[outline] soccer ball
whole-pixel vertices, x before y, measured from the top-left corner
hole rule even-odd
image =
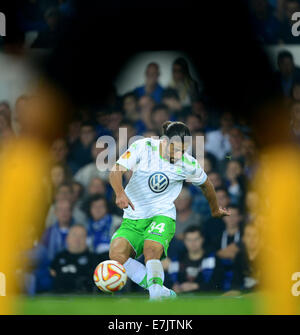
[[[123,288],[127,281],[127,276],[126,271],[122,264],[116,261],[110,260],[100,262],[95,269],[93,278],[95,283],[98,288],[104,292],[110,292],[110,293],[118,291]]]

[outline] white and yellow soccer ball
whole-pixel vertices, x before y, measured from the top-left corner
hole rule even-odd
[[[116,261],[111,260],[107,260],[102,262],[98,264],[94,271],[94,281],[97,287],[104,292],[112,293],[121,290],[125,285],[127,281],[127,276],[126,271],[122,264]]]

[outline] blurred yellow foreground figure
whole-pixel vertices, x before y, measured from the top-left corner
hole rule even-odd
[[[18,286],[16,275],[16,270],[20,266],[24,267],[24,264],[20,264],[20,254],[27,248],[31,248],[32,236],[34,230],[38,231],[39,226],[41,225],[46,203],[46,197],[43,187],[43,181],[47,172],[47,152],[44,147],[33,140],[24,139],[13,140],[5,146],[0,159],[0,265],[1,279],[0,284],[1,288],[0,293],[0,314],[14,314],[13,304],[13,300],[18,292]]]
[[[300,272],[300,161],[300,153],[299,148],[295,148],[291,145],[282,145],[263,151],[259,169],[254,185],[259,194],[260,201],[260,214],[257,220],[257,226],[260,220],[264,221],[262,232],[264,246],[270,251],[260,261],[260,265],[262,277],[262,287],[264,294],[264,300],[258,312],[265,314],[299,314],[299,298],[293,294],[293,286],[296,282],[292,280],[293,273]]]

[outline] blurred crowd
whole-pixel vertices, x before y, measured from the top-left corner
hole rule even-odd
[[[295,36],[292,32],[292,26],[297,22],[291,18],[295,12],[300,12],[300,4],[299,0],[248,0],[252,24],[257,38],[263,43],[272,45],[281,44],[299,44],[300,40],[300,36]]]
[[[121,96],[113,89],[106,105],[93,114],[81,109],[69,124],[66,136],[55,140],[49,149],[51,158],[49,175],[45,180],[45,192],[49,205],[47,214],[42,226],[42,234],[34,238],[33,247],[23,256],[30,260],[30,267],[25,272],[20,269],[19,274],[24,280],[19,281],[24,284],[23,290],[28,294],[47,293],[92,293],[97,289],[93,283],[93,270],[98,263],[109,258],[108,253],[111,236],[122,223],[122,211],[114,205],[114,193],[108,182],[109,168],[97,169],[96,164],[97,156],[107,148],[99,145],[99,137],[109,135],[116,139],[119,157],[126,149],[128,144],[119,133],[120,128],[127,128],[127,140],[136,135],[148,137],[161,135],[161,125],[168,120],[176,120],[186,122],[193,136],[204,136],[205,142],[204,168],[215,188],[219,205],[230,209],[231,215],[222,219],[211,218],[208,204],[200,189],[188,183],[184,184],[182,191],[175,202],[177,211],[176,234],[169,247],[168,256],[163,262],[167,286],[172,288],[177,292],[251,290],[259,287],[259,272],[256,261],[264,246],[261,241],[261,231],[265,223],[257,215],[260,200],[257,194],[249,185],[258,168],[258,151],[250,129],[242,119],[236,120],[229,110],[221,111],[208,106],[196,80],[191,76],[188,64],[184,58],[174,59],[169,84],[164,88],[160,83],[160,67],[158,63],[151,63],[146,66],[144,84]],[[282,84],[282,90],[291,106],[291,134],[298,142],[300,138],[300,84],[297,68],[290,53],[283,50],[278,57],[279,70],[278,77]],[[30,96],[18,97],[13,114],[8,103],[0,102],[0,123],[1,147],[7,139],[19,135],[22,131],[22,113]],[[143,290],[130,281],[122,292]],[[129,171],[124,177],[124,186],[131,176]]]
[[[31,48],[52,48],[57,40],[60,33],[60,29],[71,19],[75,12],[74,0],[21,0],[18,9],[18,18],[21,28],[25,35],[25,44]],[[300,0],[246,0],[246,4],[249,9],[250,17],[250,21],[255,34],[255,38],[265,44],[298,44],[300,41],[300,36],[294,36],[292,33],[292,26],[296,23],[292,19],[292,15],[296,12],[300,12]],[[241,26],[236,29],[243,29]]]

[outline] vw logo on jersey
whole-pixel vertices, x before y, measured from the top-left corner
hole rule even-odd
[[[164,191],[168,186],[169,184],[169,179],[166,174],[165,174],[161,172],[154,172],[149,178],[148,183],[151,190],[156,193],[160,193]]]

